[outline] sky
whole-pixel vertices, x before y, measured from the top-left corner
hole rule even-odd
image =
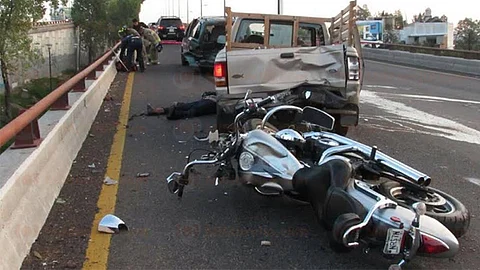
[[[372,13],[380,12],[384,10],[392,13],[396,10],[401,10],[408,23],[412,21],[414,15],[425,11],[426,8],[431,8],[433,16],[441,16],[445,14],[455,26],[458,21],[467,17],[475,19],[480,19],[480,1],[474,0],[458,0],[454,1],[448,0],[401,0],[397,1],[377,0],[356,0],[359,6],[367,5]],[[142,10],[140,14],[140,20],[146,23],[152,22],[156,22],[161,15],[179,15],[179,8],[182,21],[187,22],[187,1],[189,10],[188,21],[200,16],[200,12],[201,2],[203,6],[202,11],[203,16],[219,16],[223,15],[223,0],[146,0],[142,6]],[[330,17],[337,14],[350,3],[348,0],[333,0],[329,1],[321,0],[281,0],[283,3],[283,14],[290,15],[299,15],[319,17]],[[227,6],[231,7],[233,11],[241,12],[264,13],[277,13],[277,0],[225,0]]]

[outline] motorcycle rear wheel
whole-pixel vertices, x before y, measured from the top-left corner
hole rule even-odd
[[[396,202],[405,207],[411,208],[414,202],[424,202],[427,206],[427,210],[426,214],[442,223],[446,227],[458,238],[464,235],[468,230],[470,223],[470,214],[466,207],[457,199],[451,195],[437,189],[429,187],[429,191],[426,196],[420,197],[422,195],[419,192],[411,190],[397,182],[392,181],[388,181],[380,185],[380,189],[381,193]]]

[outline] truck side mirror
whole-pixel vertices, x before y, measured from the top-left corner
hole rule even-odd
[[[218,35],[217,42],[218,44],[222,44],[222,45],[226,44],[226,36],[224,35],[220,35],[219,37]]]

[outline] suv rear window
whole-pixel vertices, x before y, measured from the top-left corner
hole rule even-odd
[[[168,27],[173,26],[179,27],[183,24],[182,23],[180,19],[161,19],[160,24],[160,26]]]

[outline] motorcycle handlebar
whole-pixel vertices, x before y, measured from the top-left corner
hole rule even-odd
[[[275,101],[275,97],[274,96],[270,96],[266,98],[258,102],[257,101],[257,106],[260,107],[262,107],[274,101]]]

